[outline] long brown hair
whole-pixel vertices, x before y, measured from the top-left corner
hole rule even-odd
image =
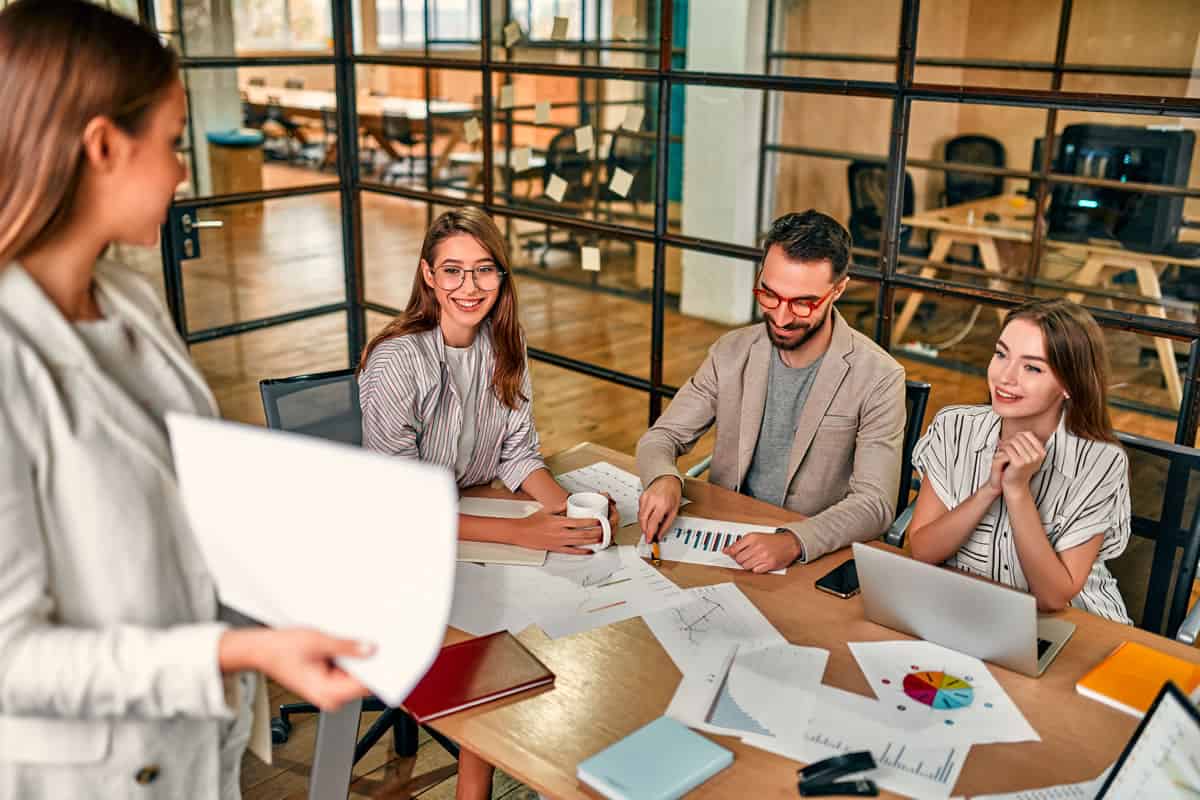
[[[106,117],[130,135],[139,133],[152,107],[179,73],[176,56],[151,32],[131,20],[84,0],[19,0],[0,12],[0,105],[6,119],[0,126],[0,267],[51,237],[71,213],[84,167],[82,137],[88,123],[96,117]]]
[[[516,288],[514,284],[506,242],[493,221],[478,208],[463,207],[446,211],[435,220],[426,234],[419,257],[424,264],[434,265],[436,248],[443,241],[453,236],[463,234],[471,236],[485,248],[495,262],[506,274],[498,290],[499,296],[489,313],[496,358],[492,386],[497,396],[506,406],[515,409],[520,401],[527,400],[521,392],[525,363],[523,335],[519,324]],[[434,329],[439,325],[440,309],[434,290],[426,283],[423,266],[419,266],[414,277],[410,298],[404,312],[373,338],[364,351],[358,367],[359,373],[364,369],[373,350],[380,344],[393,338]]]
[[[1005,316],[1004,327],[1015,320],[1024,319],[1038,326],[1044,338],[1048,366],[1069,395],[1065,409],[1067,430],[1074,435],[1091,440],[1117,443],[1107,404],[1109,365],[1107,351],[1101,330],[1092,315],[1081,306],[1064,299],[1032,301],[1012,310]]]

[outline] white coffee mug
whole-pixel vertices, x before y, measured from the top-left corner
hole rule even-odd
[[[603,539],[600,543],[579,545],[580,548],[596,552],[606,548],[612,544],[612,530],[608,519],[609,501],[604,495],[594,492],[582,492],[569,495],[567,501],[567,516],[570,518],[598,520],[603,530]]]

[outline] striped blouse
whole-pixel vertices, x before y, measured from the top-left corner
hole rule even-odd
[[[1062,420],[1047,444],[1045,461],[1031,480],[1030,489],[1051,545],[1057,553],[1081,545],[1100,533],[1104,536],[1099,555],[1079,594],[1071,601],[1073,606],[1113,621],[1130,623],[1124,601],[1104,562],[1123,553],[1130,536],[1130,505],[1127,456],[1119,445],[1086,439],[1070,434]],[[976,406],[948,406],[939,412],[913,451],[913,464],[948,510],[965,501],[988,480],[1002,422],[989,405]],[[945,564],[1028,592],[1004,500],[1002,496],[992,504],[974,532]]]
[[[490,388],[496,359],[489,322],[479,329],[475,344],[481,371],[476,398],[474,453],[461,469],[456,468],[463,416],[462,401],[446,361],[446,348],[440,328],[385,340],[375,348],[359,378],[364,447],[384,453],[408,457],[443,466],[454,472],[460,488],[487,483],[498,477],[514,492],[532,472],[545,466],[539,452],[539,441],[532,414],[532,386],[526,362],[521,391],[526,400],[520,400],[515,411],[504,404]]]

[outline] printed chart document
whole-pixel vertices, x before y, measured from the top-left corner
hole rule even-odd
[[[303,626],[374,643],[378,651],[368,659],[341,658],[337,662],[390,705],[398,705],[431,665],[442,644],[454,583],[457,528],[457,493],[451,473],[440,468],[311,437],[173,413],[166,417],[181,494],[195,537],[223,603],[272,627]]]
[[[621,469],[608,462],[598,462],[594,464],[558,475],[555,480],[570,493],[590,491],[608,493],[616,503],[620,516],[620,526],[638,522],[638,502],[643,488],[637,475]],[[681,506],[691,502],[684,497],[681,502]]]
[[[739,645],[739,653],[775,644],[787,644],[781,635],[734,583],[723,583],[684,590],[687,599],[668,608],[643,615],[645,622],[681,672],[687,674],[697,660],[703,646],[713,641]]]
[[[773,532],[772,526],[715,520],[679,515],[672,524],[672,528],[660,538],[660,556],[665,560],[737,569],[744,569],[735,559],[721,552],[724,548],[740,540],[744,535],[755,532]],[[645,558],[651,558],[651,545],[642,540],[638,545],[639,554]],[[771,574],[786,574],[786,567],[771,572]]]
[[[981,660],[929,642],[905,640],[886,642],[849,643],[849,647],[880,702],[888,725],[920,736],[923,742],[982,744],[1001,742],[1039,741],[1040,737],[987,667]]]

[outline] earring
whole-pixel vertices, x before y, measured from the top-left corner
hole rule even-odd
[[[1070,400],[1070,396],[1069,393],[1064,392],[1063,396],[1065,400]]]

